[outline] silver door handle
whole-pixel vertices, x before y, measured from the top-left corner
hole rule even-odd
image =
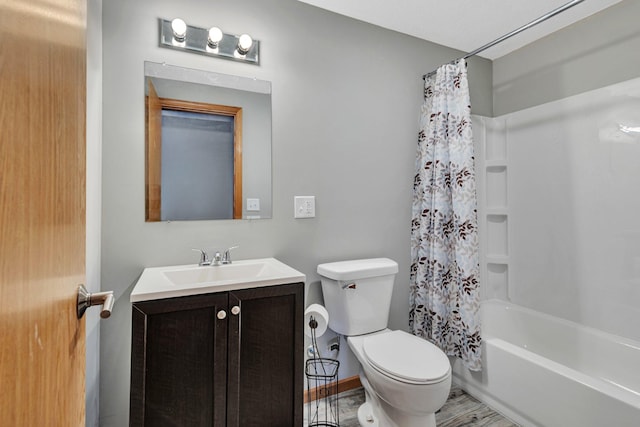
[[[115,300],[114,301],[113,291],[93,293],[89,293],[87,289],[81,284],[78,289],[77,308],[77,316],[80,320],[88,307],[100,305],[102,306],[100,317],[105,319],[110,317]]]

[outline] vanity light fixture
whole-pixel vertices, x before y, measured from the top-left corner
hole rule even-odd
[[[185,41],[187,29],[187,25],[181,18],[176,18],[171,21],[171,26],[173,37],[177,42],[181,43]]]
[[[217,49],[218,47],[218,43],[222,40],[224,35],[221,29],[217,27],[211,27],[208,31],[208,41],[207,45],[212,49]]]
[[[239,38],[236,51],[242,56],[245,56],[249,51],[253,43],[253,41],[251,37],[247,34],[242,34]]]
[[[213,26],[207,29],[188,25],[179,17],[172,20],[159,19],[160,35],[159,46],[167,48],[188,51],[195,53],[259,65],[259,41],[253,39],[248,34],[236,35],[224,33],[220,28]]]
[[[619,124],[619,130],[623,132],[629,134],[635,133],[639,133],[640,135],[640,126],[630,126]]]

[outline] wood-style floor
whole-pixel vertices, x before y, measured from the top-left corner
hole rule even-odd
[[[437,427],[460,427],[464,426],[493,427],[517,427],[517,425],[469,395],[453,384],[449,398],[444,406],[436,414]],[[344,392],[339,395],[339,419],[340,427],[360,427],[357,418],[357,411],[359,407],[365,400],[363,388],[360,388]],[[306,421],[309,407],[307,403],[305,407],[305,427],[309,426]]]

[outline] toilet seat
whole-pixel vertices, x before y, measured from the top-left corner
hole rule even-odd
[[[438,347],[427,341],[403,331],[398,330],[386,333],[376,334],[363,339],[363,354],[371,366],[383,375],[404,383],[415,384],[434,384],[444,380],[452,373],[448,358]]]

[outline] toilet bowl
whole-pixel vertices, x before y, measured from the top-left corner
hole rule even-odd
[[[347,342],[360,364],[361,368],[360,378],[364,388],[369,388],[368,407],[370,414],[362,413],[365,423],[360,425],[371,425],[370,419],[377,419],[379,427],[393,426],[404,427],[435,427],[435,412],[441,408],[447,400],[451,385],[451,367],[448,359],[442,351],[429,342],[403,331],[392,331],[387,329],[378,333],[348,337]]]
[[[403,331],[387,329],[388,316],[395,275],[399,269],[396,262],[386,258],[378,258],[322,264],[318,266],[326,307],[329,314],[329,327],[338,333],[346,336],[350,348],[360,364],[360,379],[365,391],[366,402],[359,408],[358,417],[361,426],[380,427],[436,427],[435,412],[442,407],[447,400],[451,385],[451,368],[448,358],[439,348],[427,341]]]

